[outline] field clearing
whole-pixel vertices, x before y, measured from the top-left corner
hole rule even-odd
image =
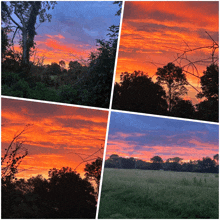
[[[99,213],[98,219],[127,219],[148,219],[160,219],[167,218],[171,219],[178,218],[188,218],[192,219],[199,218],[205,218],[218,219],[219,215],[219,181],[218,174],[164,171],[143,170],[115,169],[105,168],[101,194]]]

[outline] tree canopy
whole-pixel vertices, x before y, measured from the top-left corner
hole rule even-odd
[[[168,91],[167,90],[168,111],[171,112],[173,106],[180,97],[182,95],[186,94],[187,92],[185,85],[187,85],[187,82],[185,74],[183,73],[181,68],[177,66],[176,66],[172,63],[168,63],[167,65],[162,68],[158,68],[156,74],[158,76],[157,78],[157,82],[161,85],[165,85]]]
[[[155,156],[150,159],[153,163],[163,163],[163,159],[159,156]]]
[[[120,83],[116,83],[114,88],[114,92],[113,107],[115,109],[125,110],[129,111],[144,112],[155,114],[164,114],[167,109],[167,103],[165,99],[165,92],[162,87],[158,84],[153,82],[152,79],[142,72],[140,71],[135,71],[132,73],[125,72],[121,74],[121,79]]]
[[[97,158],[94,162],[91,163],[87,163],[84,169],[85,173],[86,179],[91,181],[95,181],[96,185],[97,185],[96,189],[97,193],[98,193],[101,175],[102,165],[102,160],[101,158]]]
[[[202,92],[198,93],[197,97],[199,98],[203,98],[204,97],[208,100],[219,100],[219,68],[217,64],[211,64],[211,65],[207,67],[206,71],[202,72],[205,74],[201,77],[201,86]]]

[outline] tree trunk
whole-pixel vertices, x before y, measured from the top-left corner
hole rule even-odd
[[[170,113],[171,109],[171,85],[169,85],[169,108],[168,110]]]
[[[27,42],[28,42],[27,36],[27,32],[26,28],[23,28],[22,31],[22,42],[23,46],[22,44],[23,49],[22,62],[24,64],[29,64],[29,50]]]

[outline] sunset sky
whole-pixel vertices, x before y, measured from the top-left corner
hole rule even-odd
[[[117,154],[123,157],[136,157],[143,160],[148,161],[154,156],[160,156],[164,160],[174,157],[179,157],[186,161],[190,160],[197,160],[207,156],[213,159],[213,156],[219,152],[219,134],[218,125],[212,124],[194,122],[172,119],[153,117],[122,113],[112,112],[111,114],[107,149],[106,160],[112,154]]]
[[[161,2],[155,1],[145,1],[137,2],[127,1],[125,4],[120,42],[119,55],[118,59],[116,81],[119,82],[121,72],[132,72],[135,70],[139,70],[143,71],[156,80],[155,74],[158,67],[162,67],[176,58],[178,53],[182,53],[186,49],[192,49],[205,46],[212,46],[212,41],[205,32],[206,31],[211,35],[214,40],[218,42],[218,35],[219,19],[218,15],[219,11],[218,1],[175,1],[165,1]],[[211,55],[211,50],[205,49],[188,53],[187,58],[193,61],[206,58]],[[195,105],[198,101],[195,96],[198,92],[188,86],[189,91],[188,96],[184,99],[191,99]],[[198,89],[200,88],[198,78],[195,77],[188,74],[187,78],[190,83]],[[197,67],[201,77],[206,66],[197,64]],[[188,69],[188,71],[192,71],[192,69]],[[185,65],[183,61],[182,66]],[[155,62],[153,64],[149,62]]]
[[[58,105],[24,101],[2,98],[2,153],[4,153],[4,149],[7,148],[15,135],[22,131],[27,124],[32,124],[20,138],[20,140],[25,141],[23,146],[28,149],[28,154],[23,160],[20,166],[20,170],[25,170],[16,175],[19,177],[29,177],[41,174],[47,179],[49,169],[66,167],[67,166],[75,169],[78,164],[83,160],[79,157],[85,158],[94,153],[90,162],[94,161],[98,157],[103,157],[103,149],[96,153],[100,148],[104,146],[105,142],[106,129],[107,125],[108,112],[104,111],[73,107]],[[85,166],[85,162],[77,168],[77,171],[83,175],[83,170]]]
[[[49,11],[52,16],[51,22],[43,22],[37,29],[37,34],[35,37],[37,52],[38,57],[45,56],[45,64],[53,62],[58,62],[63,59],[68,64],[70,60],[83,59],[87,59],[91,51],[96,51],[96,39],[107,39],[106,33],[108,33],[107,29],[112,25],[119,25],[120,17],[115,15],[119,8],[117,4],[115,4],[111,1],[100,2],[94,1],[58,1],[54,9]]]

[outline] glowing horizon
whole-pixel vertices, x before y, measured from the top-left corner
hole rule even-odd
[[[218,7],[218,2],[210,2],[162,1],[127,1],[125,4],[119,50],[115,82],[119,82],[121,72],[127,72],[131,73],[139,70],[145,72],[155,81],[157,68],[162,67],[175,60],[177,56],[181,54],[184,50],[207,46],[212,46],[212,41],[206,32],[206,30],[217,43],[218,41],[218,28],[219,24]],[[191,52],[187,54],[187,59],[194,61],[206,58],[211,55],[212,50],[204,48],[200,50]],[[192,100],[193,104],[197,103],[201,101],[194,96],[199,92],[187,85],[188,91],[188,95],[183,98]],[[188,81],[200,91],[199,81],[198,78],[186,73]],[[200,62],[197,66],[200,77],[206,69],[206,65]],[[183,60],[182,60],[182,66],[187,63]],[[193,71],[190,67],[188,71]],[[218,54],[218,49],[215,53]]]
[[[60,60],[64,60],[67,65],[71,61],[80,61],[84,64],[88,61],[90,53],[97,51],[96,39],[107,39],[108,28],[112,25],[118,25],[120,21],[120,16],[115,16],[119,6],[110,1],[101,2],[91,1],[87,2],[79,1],[58,1],[53,10],[48,11],[52,16],[51,22],[46,22],[36,25],[36,30],[37,34],[34,40],[36,44],[35,49],[36,53],[34,58],[41,58],[45,57],[44,64],[50,64],[53,62],[59,63]],[[16,51],[20,51],[19,44],[20,39],[17,35],[14,42],[14,47]],[[20,21],[15,18],[18,23]],[[30,58],[33,62],[33,57]]]
[[[41,103],[2,98],[2,155],[4,150],[18,132],[22,131],[27,124],[31,124],[27,130],[19,139],[24,141],[24,147],[28,149],[28,154],[23,160],[19,168],[20,172],[16,175],[20,178],[23,177],[27,178],[41,174],[47,178],[49,169],[55,168],[70,167],[75,170],[83,176],[85,163],[82,163],[78,168],[77,166],[87,157],[92,154],[94,154],[90,159],[89,163],[93,162],[98,157],[103,157],[103,148],[105,140],[108,112],[99,110],[87,109],[83,108]]]
[[[218,153],[219,149],[218,139],[219,129],[217,124],[212,124],[189,121],[180,120],[137,115],[122,113],[112,112],[111,115],[108,139],[108,143],[106,153],[106,160],[113,154],[116,154],[122,157],[134,157],[146,161],[150,161],[151,158],[155,156],[160,156],[164,161],[170,158],[179,157],[185,161],[202,159],[204,157],[208,157],[213,158],[214,155]]]

